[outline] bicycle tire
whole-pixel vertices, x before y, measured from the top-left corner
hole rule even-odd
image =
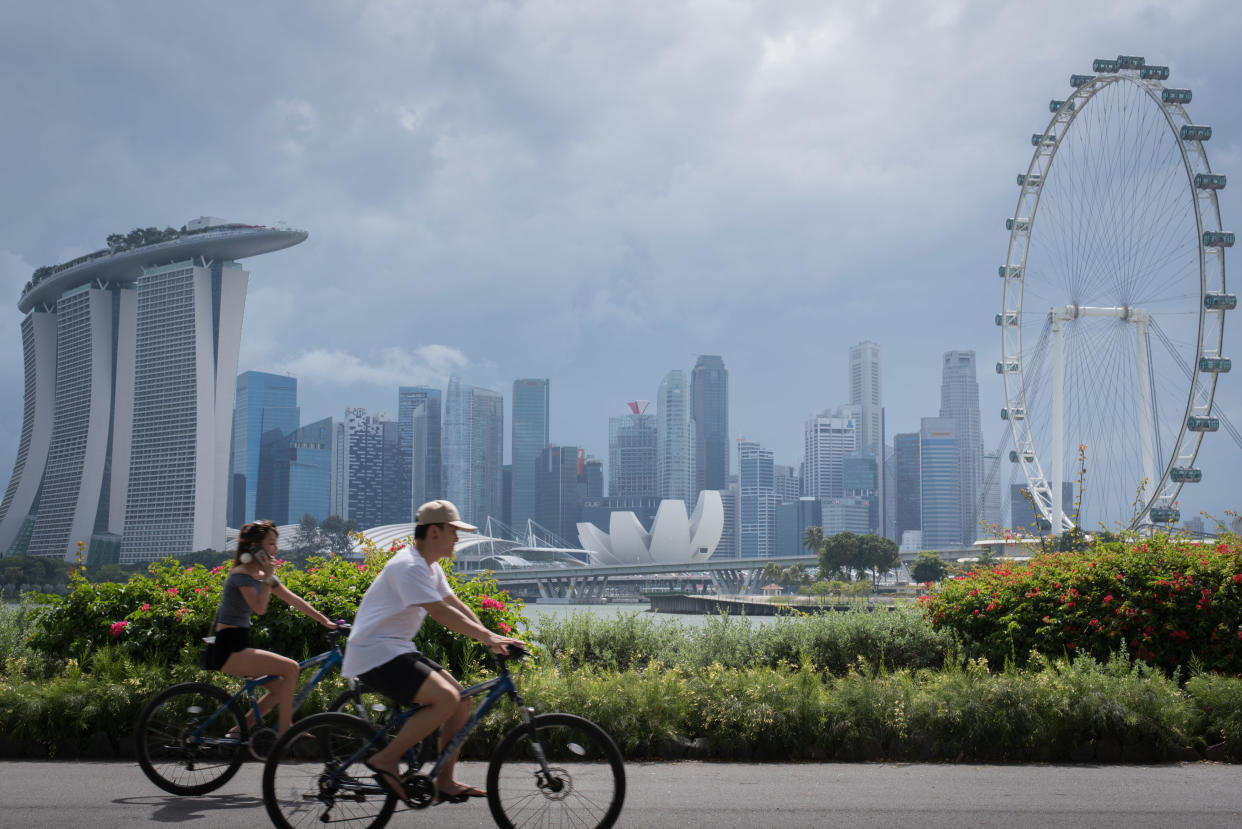
[[[328,822],[351,829],[381,829],[389,820],[396,806],[397,798],[380,789],[360,757],[342,772],[340,764],[371,743],[375,734],[374,726],[354,716],[338,712],[325,712],[304,718],[282,734],[273,747],[264,766],[262,778],[263,803],[270,819],[278,829],[304,829]]]
[[[189,796],[206,794],[222,786],[236,774],[245,758],[249,735],[244,716],[225,691],[208,683],[184,683],[163,689],[140,712],[135,728],[135,737],[138,761],[143,772],[157,787],[174,794]],[[231,728],[238,728],[240,737],[237,743],[222,744],[213,741],[223,739]],[[196,732],[216,711],[222,711],[204,730]]]
[[[614,741],[597,724],[573,714],[551,713],[534,717],[533,729],[553,774],[549,779],[540,781],[541,768],[531,752],[531,725],[522,724],[509,731],[497,746],[490,760],[487,775],[487,800],[494,820],[501,829],[526,829],[567,826],[600,829],[610,829],[617,820],[624,802],[626,784],[623,758]]]

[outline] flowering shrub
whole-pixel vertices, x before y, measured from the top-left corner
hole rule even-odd
[[[88,582],[79,569],[70,574],[70,590],[66,596],[41,596],[29,644],[34,649],[57,657],[82,659],[99,648],[117,648],[133,660],[174,662],[182,658],[195,658],[199,645],[212,626],[230,561],[209,569],[201,565],[185,568],[172,559],[153,563],[146,574],[134,574],[126,584]],[[302,571],[281,560],[276,569],[283,584],[330,618],[351,620],[365,591],[391,555],[405,545],[399,543],[383,550],[361,538],[362,561],[336,557],[311,559]],[[326,648],[322,627],[278,599],[272,599],[264,616],[252,618],[253,646],[301,659]],[[442,563],[451,587],[491,630],[508,634],[526,627],[520,601],[515,602],[488,577],[464,581],[456,575],[449,560]],[[486,658],[484,646],[427,620],[417,642],[427,655],[458,675]]]
[[[1237,674],[1242,672],[1242,540],[1227,535],[1210,544],[1197,544],[1183,538],[1158,535],[1151,538],[1099,543],[1084,551],[1042,554],[1025,563],[1006,563],[945,581],[923,599],[925,616],[934,627],[954,630],[974,655],[985,656],[994,668],[1011,659],[1023,665],[1032,649],[1048,654],[1091,655],[1103,662],[1117,651],[1169,670],[1188,666],[1194,660],[1205,669]]]

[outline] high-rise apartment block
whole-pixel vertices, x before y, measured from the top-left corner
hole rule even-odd
[[[960,456],[961,491],[959,508],[962,542],[969,545],[979,536],[979,499],[983,476],[983,444],[981,432],[979,398],[974,350],[946,351],[943,360],[940,417],[953,418]]]
[[[283,479],[270,466],[282,461],[284,439],[300,425],[300,411],[297,405],[297,380],[292,377],[248,370],[237,376],[232,423],[228,525],[237,528],[260,517],[285,523],[272,516],[283,513],[278,504],[282,503],[287,510],[287,494],[271,490]],[[261,480],[268,484],[268,490],[260,493]]]
[[[658,496],[663,500],[680,499],[690,510],[695,502],[694,484],[695,474],[695,425],[690,415],[690,399],[686,374],[680,370],[671,370],[663,379],[659,387],[657,402],[658,444],[657,464],[658,484]]]
[[[445,402],[442,457],[444,462],[446,495],[458,508],[464,520],[479,527],[484,527],[489,517],[500,518],[504,512],[502,504],[503,487],[502,474],[503,442],[503,396],[492,390],[464,385],[458,376],[454,375],[449,379]]]
[[[960,466],[961,454],[956,431],[957,423],[953,417],[922,418],[920,434],[920,462],[921,524],[923,549],[932,550],[958,549],[963,546],[961,511],[960,505],[963,482]]]
[[[548,379],[517,379],[513,385],[511,435],[512,471],[510,518],[512,525],[520,534],[525,532],[527,523],[536,513],[536,478],[540,465],[540,456],[549,445],[550,384]],[[576,538],[576,528],[570,537]]]
[[[249,277],[236,260],[296,245],[307,237],[306,232],[229,224],[217,219],[200,219],[179,230],[109,237],[109,247],[57,266],[38,269],[19,298],[25,377],[23,424],[14,470],[0,506],[0,552],[74,558],[79,541],[87,546],[89,560],[131,562],[224,547],[229,485],[230,440],[242,317]]]
[[[694,424],[695,442],[695,493],[707,489],[722,490],[726,488],[729,475],[729,457],[731,449],[728,438],[728,372],[721,357],[713,355],[702,355],[697,360],[691,374],[691,418]]]
[[[739,513],[740,557],[744,559],[769,558],[773,556],[776,540],[776,513],[777,501],[773,484],[773,452],[754,441],[738,440],[739,470]]]

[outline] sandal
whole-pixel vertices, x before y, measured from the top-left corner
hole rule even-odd
[[[407,797],[400,779],[396,773],[378,768],[365,761],[362,764],[373,773],[373,778],[386,792],[399,800],[407,806],[412,807],[412,803]],[[395,787],[392,781],[396,781]]]
[[[437,798],[436,802],[463,803],[474,797],[482,798],[486,796],[486,792],[474,786],[463,786],[463,788],[454,793],[437,791]]]

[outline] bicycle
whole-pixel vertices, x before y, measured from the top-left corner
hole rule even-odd
[[[261,761],[276,740],[275,730],[262,725],[257,690],[277,676],[245,677],[243,687],[232,695],[214,684],[197,682],[175,684],[158,693],[140,712],[135,728],[138,762],[146,777],[163,790],[180,795],[203,795],[222,786],[237,773],[247,753]],[[336,629],[327,634],[332,648],[299,663],[300,672],[319,665],[320,669],[298,690],[292,708],[299,708],[317,684],[344,659],[338,639],[349,631],[349,625],[339,620]],[[371,693],[351,679],[347,690],[338,695],[328,707],[333,711],[355,710],[363,719],[385,720],[382,706],[369,705]],[[247,711],[252,712],[257,729],[247,722]],[[244,696],[250,704],[248,709],[241,703]],[[378,717],[371,717],[370,710],[381,712]]]
[[[498,676],[461,691],[464,700],[484,695],[461,728],[424,774],[418,745],[407,752],[402,784],[413,809],[423,809],[438,801],[434,778],[493,706],[506,696],[514,702],[522,722],[502,737],[491,755],[486,776],[487,800],[494,821],[503,829],[537,826],[568,826],[603,829],[613,826],[622,809],[626,789],[623,759],[615,743],[599,726],[580,716],[562,713],[535,714],[518,692],[507,662],[524,658],[527,652],[513,647],[508,655],[496,655]],[[265,763],[262,782],[263,800],[270,818],[279,829],[295,829],[329,823],[361,829],[381,829],[391,817],[399,799],[377,782],[364,762],[422,706],[399,706],[389,723],[380,727],[348,714],[328,712],[303,718],[277,740]]]

